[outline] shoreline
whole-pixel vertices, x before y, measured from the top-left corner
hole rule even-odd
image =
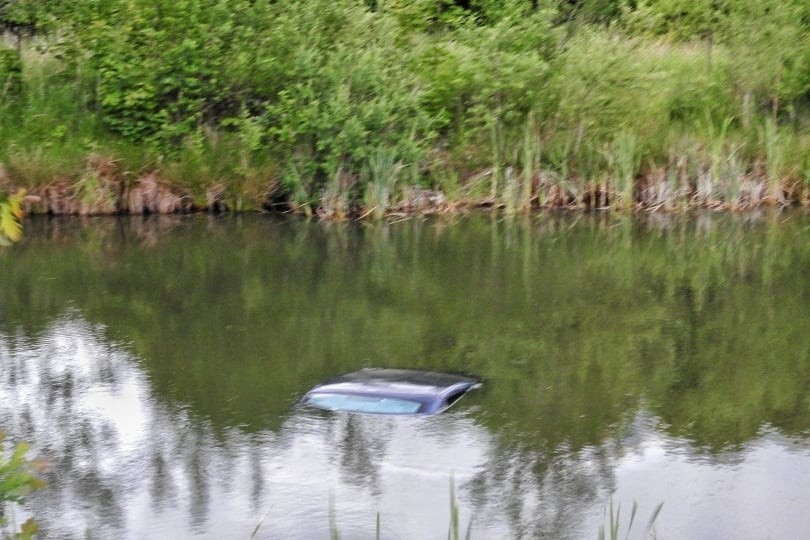
[[[810,205],[810,35],[806,31],[806,1],[738,3],[707,15],[702,5],[672,7],[665,2],[611,9],[600,4],[598,18],[568,12],[571,2],[382,3],[372,2],[254,2],[236,0],[212,5],[176,3],[159,8],[140,2],[49,3],[30,15],[29,26],[0,38],[0,192],[26,188],[28,212],[62,215],[159,214],[198,212],[286,211],[329,220],[373,219],[423,213],[458,213],[482,206],[515,215],[548,208],[678,212],[692,207],[738,211],[763,206]]]
[[[168,180],[155,169],[132,180],[129,174],[119,169],[116,160],[90,156],[79,179],[71,181],[68,175],[58,176],[48,184],[27,186],[24,207],[26,214],[80,216],[216,213],[271,212],[306,215],[329,221],[403,218],[414,215],[460,214],[479,209],[500,211],[509,214],[524,214],[547,210],[616,210],[636,212],[678,212],[701,209],[735,212],[771,207],[789,207],[810,208],[810,193],[801,182],[771,181],[762,173],[739,176],[732,183],[727,179],[714,180],[707,170],[691,177],[678,171],[660,169],[635,178],[631,198],[618,190],[610,180],[577,182],[575,178],[561,179],[559,174],[546,170],[524,172],[519,180],[511,168],[507,168],[502,180],[490,193],[449,195],[440,189],[431,189],[415,185],[405,185],[370,202],[352,199],[349,190],[339,191],[323,190],[317,200],[304,204],[297,204],[286,195],[276,182],[269,182],[261,194],[247,201],[226,182],[221,182],[207,189],[203,197],[193,195],[192,188]],[[463,187],[470,191],[484,183],[489,186],[497,173],[491,167],[465,180]],[[0,163],[0,187],[10,193],[25,184],[13,182]]]

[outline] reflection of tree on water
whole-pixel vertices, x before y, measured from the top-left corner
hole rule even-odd
[[[242,228],[224,219],[162,226],[105,220],[98,228],[55,220],[51,238],[31,234],[0,290],[0,328],[9,335],[2,370],[6,429],[38,442],[59,468],[76,472],[67,480],[54,475],[48,497],[57,492],[68,515],[72,496],[88,486],[89,508],[129,515],[136,501],[149,500],[151,522],[165,524],[182,512],[184,527],[202,529],[241,511],[228,505],[227,494],[257,517],[272,503],[278,518],[297,509],[275,502],[305,489],[327,493],[331,482],[358,499],[355,513],[376,513],[366,494],[383,504],[392,478],[424,475],[446,494],[449,466],[426,469],[403,457],[408,432],[426,445],[455,452],[465,428],[480,435],[481,466],[458,477],[459,497],[496,523],[506,515],[513,531],[554,535],[577,523],[577,515],[601,501],[615,484],[610,467],[623,453],[611,445],[627,433],[644,402],[672,435],[691,441],[710,457],[745,444],[767,424],[788,435],[805,433],[810,423],[806,384],[810,354],[806,272],[810,259],[794,223],[761,231],[764,223],[670,222],[615,222],[605,213],[597,220],[538,219],[512,223],[471,221],[448,228],[417,223],[359,228],[293,223]],[[376,362],[476,372],[489,380],[473,430],[451,415],[445,428],[465,427],[456,432],[431,431],[430,421],[410,430],[338,418],[314,424],[289,408],[295,397],[324,377]],[[140,420],[113,413],[136,393]],[[317,463],[328,462],[309,480],[296,459]],[[107,342],[110,336],[125,341],[137,359]],[[62,365],[64,358],[91,358],[87,365]],[[72,304],[77,308],[55,324],[50,321]],[[121,528],[132,527],[129,518],[108,521]],[[306,508],[327,510],[325,497]],[[82,321],[104,321],[103,331]],[[318,435],[308,439],[306,425]]]
[[[177,491],[172,482],[170,471],[170,466],[160,449],[156,448],[148,465],[154,472],[151,476],[151,482],[150,497],[152,501],[152,509],[155,513],[175,500]]]
[[[338,440],[334,441],[339,454],[338,458],[345,482],[369,488],[372,495],[379,495],[380,491],[379,468],[386,451],[387,442],[391,429],[390,423],[386,424],[381,418],[375,418],[373,423],[363,421],[368,419],[358,415],[345,414],[340,416],[340,425],[332,424],[333,428],[340,433],[333,434]]]
[[[85,528],[111,537],[132,534],[153,521],[136,510],[143,493],[147,493],[149,514],[175,521],[180,510],[179,530],[205,533],[222,514],[225,496],[244,502],[254,519],[266,508],[278,505],[282,508],[272,518],[282,521],[288,508],[282,499],[307,491],[296,485],[314,464],[307,481],[316,491],[328,492],[334,478],[344,487],[337,492],[382,501],[403,474],[428,481],[440,495],[429,523],[446,525],[446,485],[450,474],[456,472],[462,505],[475,509],[475,530],[507,530],[515,537],[571,538],[579,536],[582,516],[594,510],[614,488],[613,464],[634,444],[629,440],[619,444],[615,436],[626,431],[632,435],[646,427],[615,425],[614,436],[583,430],[584,439],[570,442],[550,439],[556,432],[505,424],[483,431],[463,408],[423,420],[328,414],[308,418],[295,411],[283,424],[278,436],[248,437],[230,429],[217,439],[205,422],[154,402],[133,359],[104,342],[91,327],[73,315],[37,341],[26,343],[26,353],[17,355],[13,348],[3,352],[2,412],[10,431],[43,443],[39,451],[52,461],[48,490],[35,497],[45,532],[57,536],[68,529],[81,534]],[[600,371],[589,368],[584,371],[584,391],[602,401]],[[374,502],[366,501],[357,513],[374,516]],[[479,448],[484,454],[456,455],[464,447]],[[317,507],[326,500],[303,504],[304,511]],[[279,470],[291,471],[288,479],[278,479]],[[330,456],[338,476],[331,477]],[[397,523],[389,512],[381,514],[392,522]],[[594,412],[586,402],[581,410]],[[502,519],[509,521],[506,529],[499,524]],[[402,512],[420,511],[410,506]]]
[[[245,489],[240,478],[228,485],[228,478],[239,476],[232,471],[232,463],[238,462],[242,448],[237,442],[233,448],[220,448],[204,421],[191,419],[184,411],[171,411],[153,401],[142,373],[131,357],[103,339],[73,311],[35,340],[26,340],[21,348],[0,334],[0,426],[17,439],[33,441],[37,453],[49,463],[45,475],[48,488],[31,496],[28,504],[45,537],[80,537],[86,534],[108,538],[142,536],[151,526],[160,531],[158,524],[168,520],[169,530],[206,532],[210,525],[213,491],[221,505],[221,491],[238,493]],[[180,508],[188,517],[177,520]],[[261,498],[261,489],[256,489],[253,496]]]
[[[184,448],[190,450],[185,458],[185,475],[189,483],[191,524],[195,532],[202,533],[208,516],[208,511],[210,503],[209,480],[210,473],[206,445],[198,433],[185,431],[184,433],[188,438],[181,436],[180,446]]]
[[[579,538],[592,532],[581,530],[583,518],[599,506],[614,489],[613,465],[618,457],[610,442],[577,450],[563,445],[546,454],[520,442],[510,443],[503,440],[499,446],[493,449],[485,467],[466,486],[470,503],[475,509],[476,521],[494,519],[502,515],[508,519],[510,534],[517,538]]]
[[[69,317],[54,326],[52,331],[44,334],[39,342],[27,342],[17,355],[14,346],[0,356],[3,360],[2,381],[0,391],[5,399],[0,399],[4,427],[16,436],[39,444],[37,451],[50,463],[45,475],[49,488],[31,497],[48,501],[48,513],[59,519],[75,519],[77,510],[73,505],[77,498],[93,509],[90,513],[104,516],[104,524],[98,524],[99,530],[111,532],[122,526],[121,496],[128,489],[125,476],[110,473],[107,467],[111,453],[119,447],[117,425],[106,418],[94,416],[82,402],[91,386],[103,386],[114,392],[126,376],[114,358],[110,359],[102,341],[94,339],[76,339],[70,336],[77,332],[90,337],[95,331],[87,325],[78,325]],[[88,363],[75,360],[86,354],[99,358],[98,362]],[[47,517],[40,523],[47,534],[49,524]],[[89,352],[84,349],[88,346],[100,346],[100,350]]]

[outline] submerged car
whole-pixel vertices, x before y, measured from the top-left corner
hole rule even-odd
[[[368,368],[339,376],[324,382],[310,390],[303,398],[303,403],[322,409],[374,414],[409,415],[424,415],[435,414],[445,410],[469,391],[481,386],[481,380],[471,376],[416,370],[380,368]]]

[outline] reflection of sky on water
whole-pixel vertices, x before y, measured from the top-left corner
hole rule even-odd
[[[635,448],[616,463],[615,472],[617,484],[614,500],[627,514],[635,501],[639,504],[637,533],[641,533],[644,525],[658,503],[663,501],[664,505],[655,525],[660,536],[665,538],[738,539],[793,539],[806,537],[810,519],[808,512],[808,487],[810,483],[810,448],[806,442],[790,441],[773,432],[764,429],[759,438],[747,444],[745,448],[716,456],[695,456],[687,444],[648,430]]]
[[[148,381],[136,360],[119,348],[107,344],[95,329],[72,312],[34,341],[18,338],[0,340],[0,405],[1,425],[12,437],[32,440],[35,452],[49,461],[48,489],[32,495],[27,506],[36,517],[47,537],[83,537],[87,531],[98,537],[152,537],[159,536],[246,537],[266,512],[258,537],[328,537],[331,504],[340,533],[347,538],[373,537],[377,512],[388,538],[428,537],[445,534],[449,518],[449,480],[452,473],[463,497],[463,485],[485,466],[490,435],[462,412],[429,418],[398,418],[325,413],[294,409],[278,433],[269,432],[247,435],[234,428],[217,437],[205,420],[154,399]],[[494,522],[492,531],[504,534],[506,526]],[[462,501],[462,520],[470,516]]]
[[[293,407],[279,430],[248,434],[233,427],[217,434],[208,421],[156,398],[136,358],[105,340],[101,332],[72,311],[35,340],[21,335],[0,337],[0,427],[13,438],[31,440],[37,453],[50,462],[49,488],[31,496],[28,506],[48,538],[103,537],[149,538],[162,537],[247,538],[263,515],[259,538],[328,538],[331,507],[342,538],[373,538],[379,511],[383,538],[445,538],[450,516],[449,492],[451,474],[456,484],[463,531],[472,515],[474,538],[593,538],[603,522],[603,507],[611,490],[626,519],[634,500],[640,504],[634,532],[638,534],[658,501],[666,503],[656,525],[661,538],[798,538],[806,532],[807,487],[810,483],[810,453],[806,443],[792,443],[767,430],[743,449],[719,455],[700,454],[687,443],[661,433],[655,420],[640,413],[624,439],[576,451],[560,448],[551,456],[539,456],[530,449],[510,446],[476,422],[477,408],[461,406],[435,417],[400,418],[338,414]]]

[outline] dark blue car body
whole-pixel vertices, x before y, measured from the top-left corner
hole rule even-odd
[[[308,392],[302,400],[305,404],[324,409],[374,414],[407,414],[426,415],[438,413],[446,409],[469,391],[482,385],[480,380],[471,376],[415,370],[379,368],[367,368],[325,381]]]

